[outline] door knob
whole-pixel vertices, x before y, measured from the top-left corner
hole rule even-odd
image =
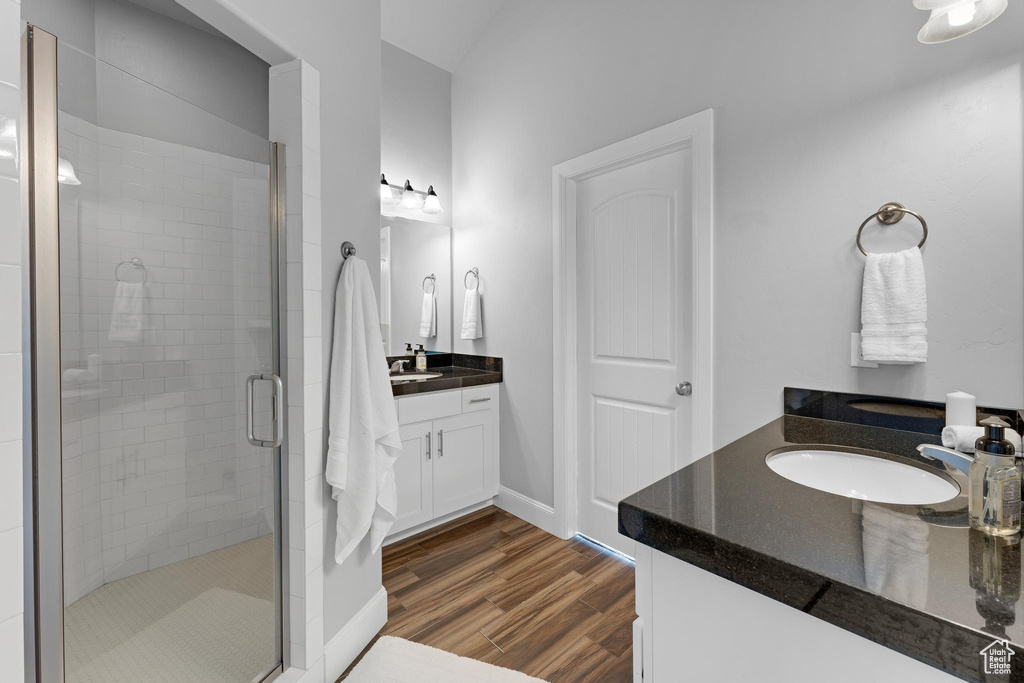
[[[683,381],[676,385],[675,390],[678,395],[683,396],[690,396],[692,393],[692,384],[688,381]]]

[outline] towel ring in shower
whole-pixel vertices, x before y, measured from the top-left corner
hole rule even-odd
[[[425,294],[428,294],[436,291],[436,277],[433,273],[424,278],[422,283],[422,287]],[[427,280],[431,281],[432,289],[429,293],[426,287],[427,287]]]
[[[856,242],[858,249],[866,256],[868,253],[864,248],[861,241],[862,232],[866,225],[872,220],[877,218],[879,222],[885,225],[891,225],[900,221],[906,213],[918,219],[921,224],[923,233],[922,239],[917,246],[920,248],[925,244],[928,236],[928,227],[924,218],[917,212],[907,209],[900,202],[889,202],[881,207],[879,210],[864,220],[857,231]]]
[[[141,258],[137,257],[133,257],[119,263],[115,268],[115,279],[119,282],[123,282],[119,275],[119,270],[123,265],[128,265],[135,269],[141,269],[143,276],[142,284],[148,282],[148,272]]]
[[[479,270],[477,267],[473,267],[467,271],[464,277],[464,287],[469,290],[468,277],[472,274],[476,279],[478,285],[472,289],[479,289]]]
[[[356,255],[356,249],[354,245],[349,241],[345,241],[341,246],[341,253],[343,257],[343,260],[347,259],[351,256]]]

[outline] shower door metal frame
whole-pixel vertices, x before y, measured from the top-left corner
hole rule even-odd
[[[60,266],[57,98],[57,37],[43,30],[28,24],[21,41],[22,128],[20,145],[23,228],[27,238],[23,251],[28,302],[24,313],[29,342],[24,351],[24,410],[25,554],[25,682],[60,683],[64,681],[64,639],[61,380]],[[281,271],[286,265],[285,145],[270,142],[269,200],[271,320],[275,334],[272,352],[273,373],[282,379],[282,410],[274,416],[283,426],[283,442],[273,449],[274,491],[275,625],[281,662],[266,675],[253,682],[274,680],[290,665],[288,591],[288,533],[282,495],[287,489],[288,468],[281,465],[287,437],[287,385],[286,280]]]

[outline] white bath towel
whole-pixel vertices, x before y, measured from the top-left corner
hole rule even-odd
[[[863,279],[861,320],[862,324],[861,352],[864,360],[885,364],[908,364],[925,362],[927,358],[927,309],[925,275],[920,249],[916,247],[899,252],[867,255]]]
[[[420,323],[419,336],[425,338],[432,338],[436,336],[436,327],[437,311],[435,294],[432,290],[431,292],[424,292],[421,309],[421,319]]]
[[[397,504],[393,465],[402,448],[395,406],[384,351],[380,343],[380,330],[375,297],[366,262],[353,256],[345,260],[337,286],[329,391],[328,450],[325,478],[332,488],[332,497],[337,503],[337,538],[334,557],[340,565],[369,531],[373,552],[378,550],[395,519]]]
[[[943,446],[965,453],[970,454],[975,452],[975,442],[984,435],[984,428],[979,426],[951,425],[943,428],[941,436]],[[1022,445],[1022,438],[1017,432],[1007,428],[1004,432],[1006,439],[1012,442],[1016,453],[1021,453]]]
[[[482,338],[481,302],[479,292],[479,284],[476,287],[466,290],[463,313],[463,319],[460,338],[464,340],[472,340]]]
[[[108,336],[109,340],[130,342],[139,341],[142,337],[143,326],[145,311],[145,282],[125,282],[119,281],[115,290],[110,329]]]

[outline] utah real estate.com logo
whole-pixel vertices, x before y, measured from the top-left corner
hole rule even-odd
[[[1011,666],[1010,661],[1015,652],[1009,645],[1008,640],[1001,640],[997,639],[981,650],[979,654],[981,655],[984,661],[984,673],[992,675],[1007,675],[1011,673]]]

